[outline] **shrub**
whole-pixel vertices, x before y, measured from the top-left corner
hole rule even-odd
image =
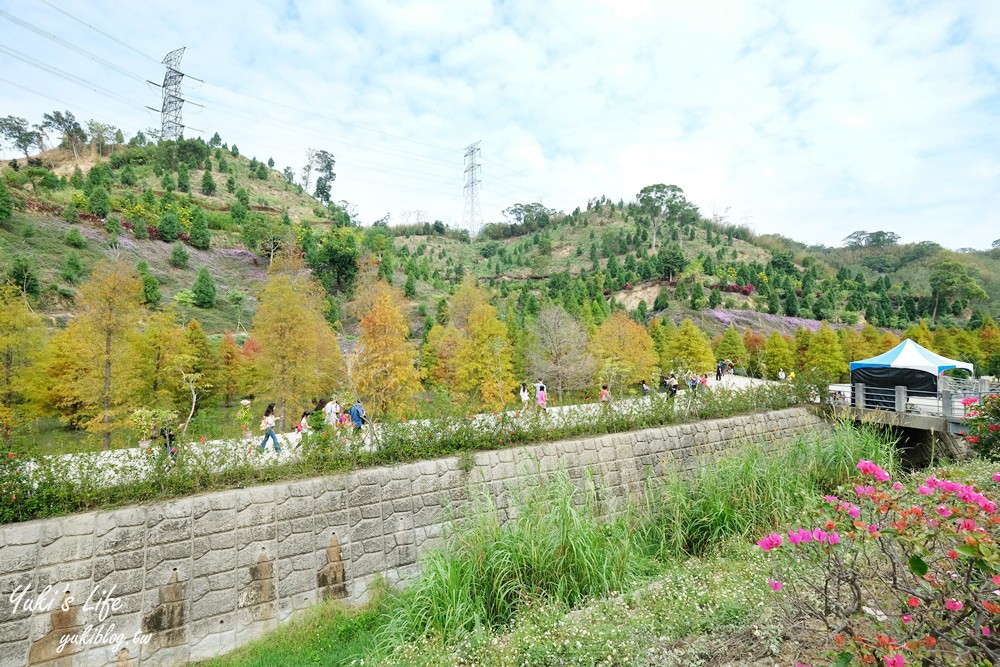
[[[1000,460],[1000,394],[990,394],[983,397],[981,403],[974,397],[962,399],[962,403],[965,407],[969,432],[966,438],[979,454],[992,460]]]
[[[157,306],[161,300],[162,296],[159,287],[159,282],[156,277],[146,272],[140,272],[143,290],[143,299],[146,304],[151,307]]]
[[[78,283],[82,274],[82,267],[79,255],[74,251],[70,251],[67,255],[62,269],[59,276],[66,282],[74,285]]]
[[[201,192],[207,196],[211,196],[215,194],[218,189],[210,171],[206,170],[203,175],[201,183]]]
[[[837,664],[847,665],[856,657],[861,664],[980,664],[979,659],[1000,660],[1000,640],[994,635],[1000,604],[994,592],[1000,585],[1000,555],[995,546],[1000,533],[996,517],[996,504],[971,480],[953,481],[932,475],[923,480],[892,481],[892,474],[871,461],[862,459],[856,466],[862,472],[857,487],[824,497],[824,508],[814,512],[785,535],[773,532],[758,543],[766,551],[776,550],[779,557],[771,587],[784,592],[787,602],[797,613],[817,619],[833,634]],[[1000,474],[995,474],[989,492],[995,493]]]
[[[62,213],[63,219],[71,223],[75,223],[79,222],[79,214],[76,205],[71,202],[71,203],[64,207]]]
[[[82,234],[78,228],[71,228],[64,236],[64,241],[72,247],[80,249],[86,247],[86,241]]]
[[[181,243],[176,243],[172,249],[169,261],[171,265],[177,268],[185,268],[188,266],[189,258],[189,254]]]
[[[25,294],[36,298],[40,296],[41,290],[38,268],[32,257],[21,255],[14,255],[7,270],[7,281],[17,287]]]
[[[123,185],[134,186],[138,183],[138,178],[131,166],[132,165],[126,165],[120,174],[120,181]]]
[[[117,242],[118,237],[122,234],[123,228],[119,216],[110,213],[107,218],[105,224],[105,230],[112,242]]]

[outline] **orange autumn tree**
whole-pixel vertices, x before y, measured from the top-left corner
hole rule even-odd
[[[659,360],[654,350],[654,342],[644,327],[632,320],[624,311],[617,310],[598,327],[592,342],[592,350],[601,365],[600,375],[603,381],[609,384],[637,384],[644,380],[650,381],[659,364]]]
[[[416,365],[416,348],[408,339],[409,329],[403,314],[396,304],[402,301],[402,292],[380,281],[376,284],[372,306],[360,321],[361,334],[357,345],[352,352],[349,365],[353,384],[371,414],[398,417],[403,413],[407,403],[420,388],[420,375]]]
[[[421,351],[421,363],[425,376],[430,384],[437,387],[451,388],[455,386],[457,375],[456,356],[459,345],[463,337],[461,332],[451,324],[446,325],[434,324],[428,334],[427,339]]]

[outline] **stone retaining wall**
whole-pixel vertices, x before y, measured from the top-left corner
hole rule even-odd
[[[222,654],[268,632],[291,615],[328,597],[363,601],[377,575],[396,583],[415,573],[419,551],[440,542],[449,504],[459,516],[476,483],[486,483],[501,510],[507,506],[506,485],[526,476],[564,469],[576,480],[592,470],[608,499],[638,494],[648,473],[656,476],[669,469],[690,471],[700,462],[746,440],[771,442],[775,446],[805,432],[827,428],[821,419],[803,408],[476,454],[474,468],[464,471],[458,457],[366,470],[287,483],[211,493],[200,496],[0,527],[0,667],[28,665],[94,666],[176,665]]]

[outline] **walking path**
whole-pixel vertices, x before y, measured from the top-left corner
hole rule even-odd
[[[158,458],[165,455],[160,444],[150,446],[61,455],[57,456],[57,467],[64,468],[67,477],[93,481],[101,485],[113,485],[145,478],[155,473]],[[259,466],[265,466],[292,460],[300,456],[301,433],[293,432],[278,434],[281,450],[276,454],[270,447],[261,453],[260,446],[263,434],[255,434],[236,440],[216,440],[178,444],[184,456],[212,469],[221,469],[236,462]],[[600,415],[602,407],[599,402],[549,407],[543,415],[533,414],[532,419],[540,419],[554,427],[595,418]],[[359,439],[354,439],[353,428],[343,428],[342,432],[350,445],[372,451],[378,447],[380,431],[379,424],[369,424]],[[709,389],[719,387],[737,390],[764,384],[768,381],[726,374],[718,383],[711,375],[708,385]],[[651,400],[647,397],[614,400],[608,409],[639,407]],[[496,424],[498,414],[484,413],[472,416],[472,422],[483,426]],[[677,397],[676,408],[683,411],[689,404],[687,390],[680,390]],[[432,423],[428,420],[411,420],[406,424],[414,429],[427,428]],[[504,420],[516,422],[521,416],[521,410],[511,410],[503,413]],[[535,410],[532,404],[528,411]]]

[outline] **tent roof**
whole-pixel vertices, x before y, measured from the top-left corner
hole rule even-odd
[[[864,360],[850,363],[850,370],[875,367],[888,368],[904,368],[922,371],[937,375],[949,369],[964,369],[974,373],[973,364],[949,359],[930,351],[909,339],[906,339],[894,348],[880,355]]]

